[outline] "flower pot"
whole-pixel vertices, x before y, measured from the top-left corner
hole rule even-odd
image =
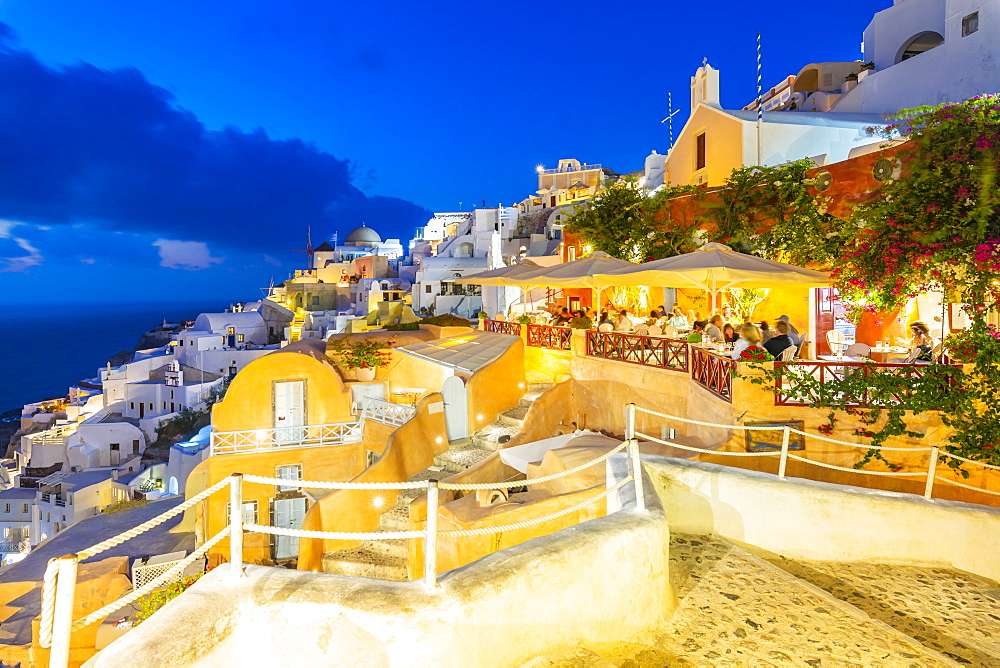
[[[355,370],[357,380],[363,382],[368,382],[375,379],[376,371],[375,367],[357,367]]]

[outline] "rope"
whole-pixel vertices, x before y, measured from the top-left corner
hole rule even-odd
[[[188,500],[148,521],[94,546],[78,553],[79,559],[81,561],[107,550],[143,533],[148,530],[183,512],[187,509],[195,505],[212,494],[230,484],[230,478],[227,478],[206,489]]]
[[[227,526],[183,560],[161,575],[148,583],[117,600],[108,604],[84,617],[73,622],[71,631],[76,631],[102,619],[111,613],[134,602],[149,593],[153,590],[168,583],[175,578],[189,565],[202,556],[224,538],[230,534],[231,528]]]
[[[439,489],[464,490],[477,490],[484,489],[488,490],[510,488],[542,483],[578,472],[604,461],[627,446],[629,442],[625,441],[610,451],[588,462],[566,470],[538,478],[520,480],[508,482],[480,483],[449,483],[443,482],[439,483]]]
[[[754,456],[771,456],[780,455],[780,451],[746,452],[722,451],[705,449],[662,440],[640,432],[636,432],[636,437],[641,437],[650,441],[660,443],[669,446],[691,451],[715,455],[723,455],[749,457]]]
[[[934,483],[940,482],[946,484],[953,484],[968,489],[993,495],[1000,495],[1000,492],[991,490],[984,488],[975,487],[949,478],[936,478]]]
[[[684,418],[654,411],[636,406],[635,410],[660,417],[697,425],[731,430],[735,429],[779,431],[785,428],[781,426],[726,425],[706,422]],[[909,448],[869,445],[846,442],[806,432],[789,427],[789,431],[820,440],[862,449],[879,449],[895,451],[929,451],[931,447],[919,447]]]
[[[926,471],[897,472],[892,472],[874,471],[866,469],[859,469],[842,467],[811,459],[800,457],[789,453],[788,458],[811,464],[825,468],[855,473],[870,475],[894,477],[915,476],[927,477]]]
[[[281,535],[305,538],[355,540],[383,539],[388,540],[419,538],[425,537],[426,532],[420,531],[374,532],[332,532],[273,527],[268,525],[250,524],[244,524],[244,530],[274,535]]]
[[[601,493],[582,502],[545,516],[517,523],[472,529],[448,530],[438,532],[438,536],[465,536],[486,535],[527,528],[570,514],[590,504],[601,500],[634,480],[634,476],[630,474],[620,482]]]
[[[309,489],[348,489],[367,490],[390,489],[425,489],[428,485],[427,481],[397,482],[339,482],[296,480],[282,479],[252,475],[243,475],[244,482],[249,482],[282,486],[294,486]]]
[[[942,457],[949,457],[957,460],[995,470],[1000,470],[1000,466],[993,465],[959,456],[942,450],[938,453]]]
[[[54,624],[55,592],[58,570],[58,558],[53,558],[48,561],[43,578],[41,597],[41,619],[39,629],[39,643],[41,647],[46,648],[50,647],[52,643]]]

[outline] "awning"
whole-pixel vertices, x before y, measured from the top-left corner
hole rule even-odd
[[[517,336],[487,332],[474,332],[474,333],[428,341],[393,348],[397,351],[466,373],[474,373],[496,360],[509,348],[521,339]]]

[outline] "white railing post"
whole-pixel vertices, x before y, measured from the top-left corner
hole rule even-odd
[[[426,588],[432,589],[437,587],[437,566],[436,562],[437,552],[437,528],[439,497],[438,480],[428,480],[427,497],[427,518],[425,531],[424,552],[424,583]]]
[[[230,511],[229,515],[230,535],[230,560],[232,571],[234,577],[243,577],[243,540],[242,481],[243,476],[239,473],[235,473],[230,476]]]
[[[633,402],[626,405],[625,428],[625,439],[630,440],[635,439],[635,422],[636,406]]]
[[[933,445],[930,450],[928,469],[924,493],[924,498],[928,499],[932,499],[932,496],[936,472],[939,456],[939,448]]]
[[[73,618],[73,610],[77,573],[78,558],[76,554],[62,556],[58,558],[58,564],[53,621],[52,643],[49,658],[49,668],[66,668],[69,663],[69,659]]]
[[[644,489],[642,476],[643,472],[638,444],[638,440],[633,438],[628,441],[628,446],[627,450],[631,472],[633,476],[633,481],[636,499],[636,509],[640,512],[645,512]],[[634,410],[634,403],[631,405]]]
[[[781,430],[783,431],[781,448],[779,461],[778,474],[779,479],[785,479],[786,474],[786,470],[790,440],[790,428],[786,426]]]

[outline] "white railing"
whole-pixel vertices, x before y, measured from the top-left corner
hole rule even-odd
[[[346,422],[320,425],[312,425],[223,432],[213,432],[211,436],[210,455],[216,455],[249,453],[292,448],[332,446],[358,442],[362,440],[361,422]]]
[[[874,476],[891,477],[923,477],[925,482],[923,496],[927,499],[933,499],[933,491],[941,458],[948,458],[965,463],[980,466],[993,471],[1000,471],[1000,467],[954,455],[935,446],[915,447],[895,447],[853,443],[803,431],[789,426],[726,425],[689,419],[647,409],[635,407],[635,411],[688,424],[732,430],[782,431],[782,441],[779,450],[744,452],[723,451],[699,448],[657,438],[641,432],[634,432],[635,437],[689,451],[713,455],[740,457],[779,457],[777,476],[785,480],[787,463],[790,459],[829,469]],[[811,438],[863,450],[871,450],[905,452],[927,452],[928,462],[927,471],[877,471],[840,466],[796,455],[789,453],[790,437],[792,433]],[[960,482],[950,477],[941,479],[950,484],[991,495],[1000,496],[1000,492]]]
[[[178,573],[173,568],[184,559],[178,559],[154,564],[140,565],[134,565],[132,569],[132,583],[134,588],[139,588],[148,583],[153,581],[171,571],[172,578],[164,580],[161,586],[179,581],[184,577],[182,568]]]
[[[364,398],[361,419],[373,421],[393,426],[399,426],[410,420],[416,413],[415,407],[397,404],[372,398]]]
[[[635,510],[645,512],[642,477],[637,440],[633,437],[599,457],[567,470],[533,479],[483,483],[448,483],[435,480],[386,483],[376,482],[362,483],[290,480],[235,473],[159,516],[79,553],[50,559],[43,579],[39,641],[42,647],[50,648],[49,668],[65,668],[68,664],[71,633],[99,621],[112,612],[132,603],[159,587],[176,580],[187,566],[203,556],[224,538],[230,537],[230,565],[233,578],[245,577],[243,566],[243,539],[245,531],[305,538],[355,540],[378,539],[424,539],[424,584],[429,590],[437,587],[437,542],[439,536],[470,536],[494,534],[527,528],[571,514],[603,499],[632,483],[635,495]],[[310,489],[400,490],[407,489],[425,489],[427,494],[427,521],[424,530],[386,532],[349,532],[313,531],[244,523],[242,486],[244,482]],[[184,559],[174,562],[169,569],[139,586],[137,581],[132,592],[78,619],[72,619],[78,563],[139,535],[181,513],[227,487],[229,488],[229,523]],[[603,462],[626,448],[629,474],[602,492],[573,505],[537,518],[509,524],[457,530],[438,530],[439,490],[501,490],[537,484],[570,475]],[[634,410],[629,409],[627,435],[634,434]]]

